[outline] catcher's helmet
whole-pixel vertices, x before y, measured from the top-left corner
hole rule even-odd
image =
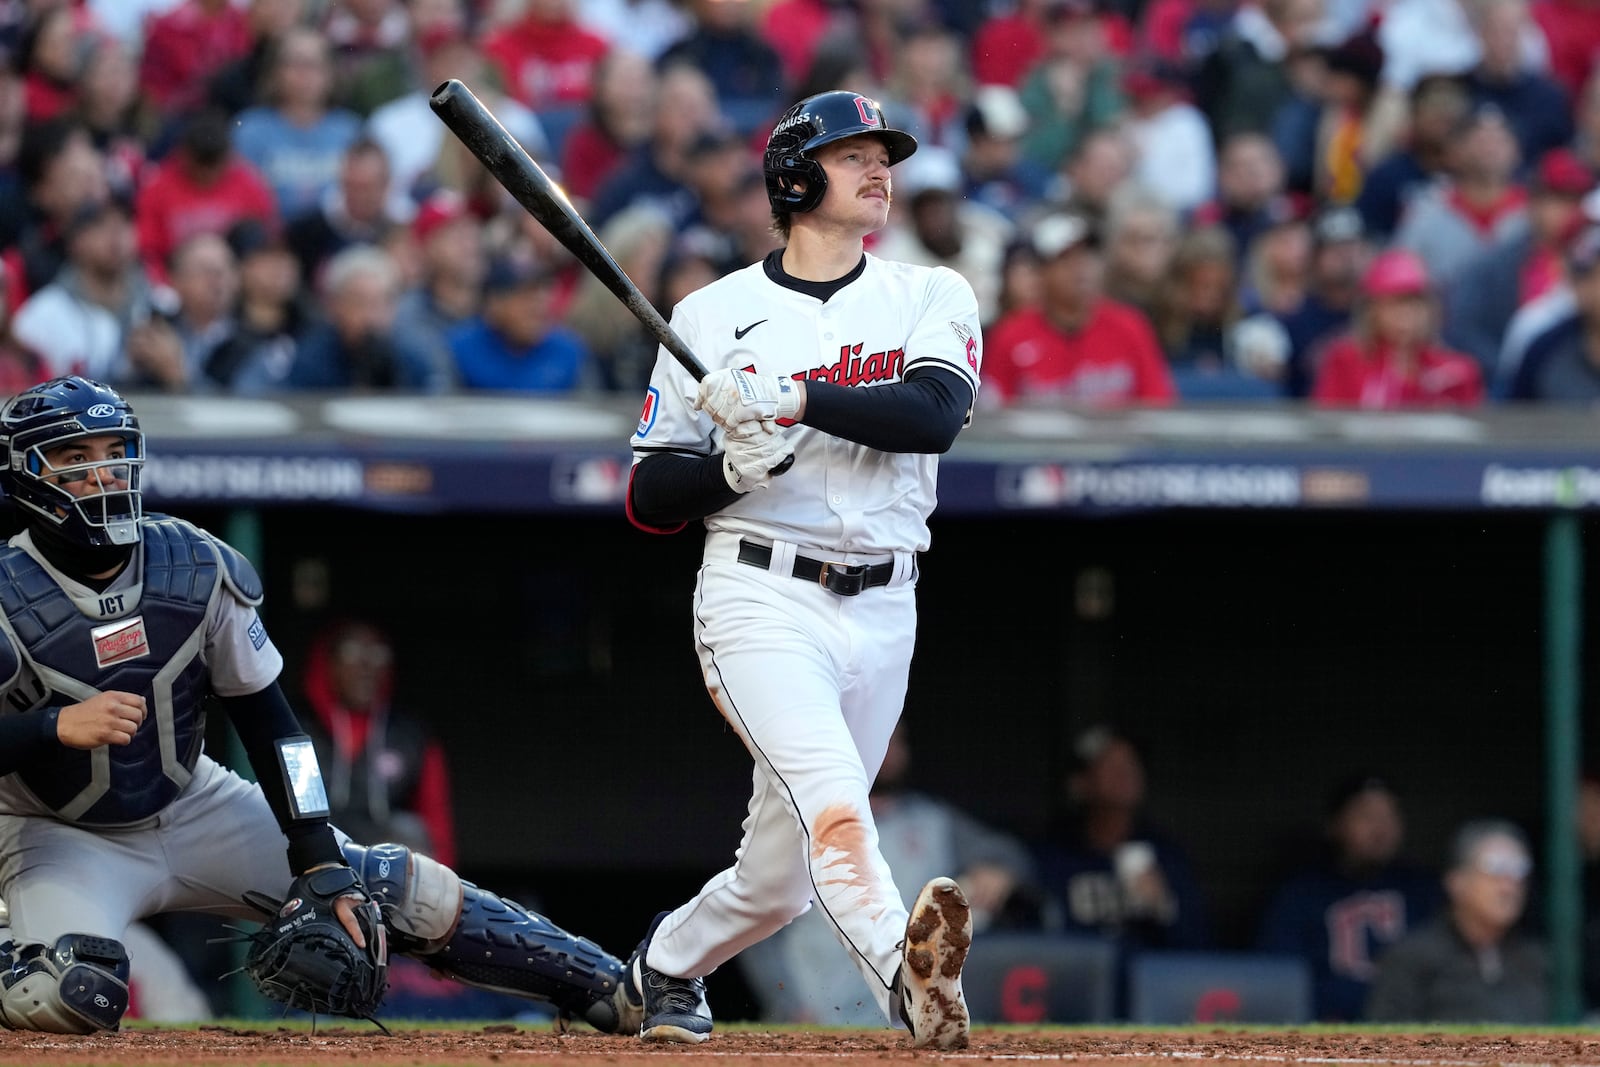
[[[0,411],[0,483],[31,524],[46,523],[67,541],[89,547],[131,545],[141,540],[141,471],[144,460],[144,444],[138,421],[127,401],[109,385],[75,376],[52,379],[15,395]],[[124,439],[123,457],[64,466],[52,466],[45,453],[76,439],[111,435]],[[67,486],[82,481],[96,482],[100,492],[77,496]]]
[[[777,122],[767,142],[763,164],[769,200],[774,212],[807,212],[822,200],[828,182],[824,171],[811,155],[817,148],[840,139],[866,133],[880,134],[886,146],[891,166],[915,153],[918,144],[912,135],[889,126],[877,101],[850,91],[836,90],[810,96],[791,107]],[[796,187],[796,182],[804,183],[803,190]]]

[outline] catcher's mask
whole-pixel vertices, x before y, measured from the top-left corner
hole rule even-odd
[[[137,418],[126,400],[109,385],[75,376],[52,379],[18,394],[0,410],[0,486],[23,512],[29,524],[43,524],[70,543],[92,548],[138,544],[141,537],[141,479],[145,445]],[[117,441],[104,459],[64,457],[59,449],[78,440],[112,437]]]
[[[769,201],[774,212],[798,213],[813,210],[824,196],[828,180],[822,166],[812,157],[816,149],[843,138],[869,133],[879,134],[886,146],[891,167],[917,151],[917,140],[910,134],[890,127],[877,101],[847,90],[835,90],[810,96],[791,107],[776,123],[765,148],[763,163]]]

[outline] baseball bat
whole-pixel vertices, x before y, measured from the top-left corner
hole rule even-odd
[[[451,78],[435,89],[430,98],[431,109],[513,197],[622,302],[655,339],[699,382],[709,371],[627,275],[565,195],[463,81]],[[792,453],[773,470],[774,475],[784,473],[793,463]]]

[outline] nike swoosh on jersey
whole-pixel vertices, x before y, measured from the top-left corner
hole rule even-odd
[[[762,319],[741,329],[736,327],[734,331],[734,335],[736,340],[742,339],[747,333],[768,320]]]

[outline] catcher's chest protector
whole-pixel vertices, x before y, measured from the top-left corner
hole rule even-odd
[[[221,582],[217,554],[203,534],[185,523],[144,521],[143,589],[106,595],[123,598],[115,618],[91,618],[84,614],[36,561],[20,549],[0,546],[0,626],[11,639],[0,652],[7,710],[76,703],[94,691],[113,689],[143,694],[150,712],[127,746],[106,746],[90,751],[57,747],[18,772],[25,786],[63,820],[88,825],[112,825],[136,822],[163,811],[188,782],[203,745],[208,676],[201,658],[207,609]],[[68,693],[56,687],[81,682]]]

